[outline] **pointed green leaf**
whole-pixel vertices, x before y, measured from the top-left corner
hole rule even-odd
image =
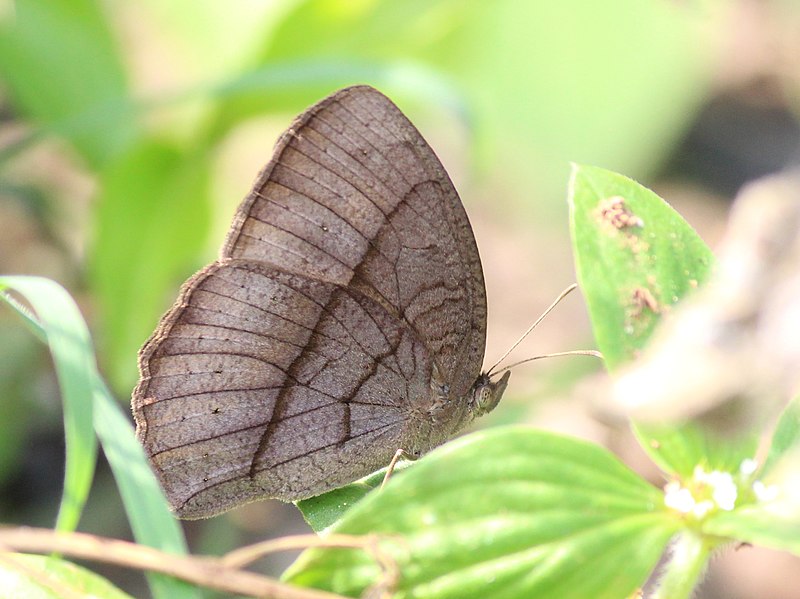
[[[38,335],[43,333],[51,351],[62,395],[65,430],[66,459],[64,489],[57,524],[59,530],[71,531],[76,528],[86,501],[93,478],[97,452],[97,441],[93,428],[92,393],[95,369],[89,332],[76,304],[63,287],[52,281],[37,277],[8,276],[0,278],[0,291],[4,292],[1,297],[6,298],[6,290],[11,289],[23,296],[36,312],[37,319],[13,300],[8,303],[22,314],[33,326]]]
[[[719,512],[702,525],[704,533],[773,549],[789,551],[800,557],[800,511],[796,504],[789,510],[785,510],[785,505],[780,504],[773,505],[749,505],[729,512]]]
[[[569,192],[570,220],[578,281],[587,303],[597,344],[611,370],[632,359],[645,345],[662,314],[670,310],[671,306],[708,279],[713,263],[713,255],[696,233],[669,205],[651,191],[625,177],[599,168],[575,165],[573,169]]]
[[[714,263],[711,251],[684,219],[656,194],[626,177],[595,167],[574,165],[569,191],[570,221],[578,280],[587,303],[597,344],[611,372],[636,357],[645,346],[662,316],[671,310],[672,306],[708,279]],[[705,463],[717,468],[752,456],[754,439],[750,438],[718,443],[707,438],[703,429],[690,425],[685,427],[636,426],[636,433],[643,447],[660,467],[670,473],[689,476],[695,465]]]
[[[774,431],[768,455],[761,472],[764,476],[768,474],[783,457],[789,453],[797,449],[800,444],[800,398],[796,398],[791,401],[782,414]]]
[[[665,510],[661,493],[625,467],[608,451],[584,442],[523,427],[499,427],[470,435],[445,445],[391,479],[383,491],[372,493],[344,514],[331,531],[336,533],[386,535],[381,545],[399,563],[400,579],[396,597],[456,598],[487,597],[619,598],[643,583],[680,523]],[[303,554],[285,576],[294,583],[356,596],[379,578],[379,570],[367,555],[353,550],[311,550]]]

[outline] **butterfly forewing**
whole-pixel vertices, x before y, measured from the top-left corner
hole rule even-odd
[[[466,394],[481,366],[485,342],[486,301],[482,270],[472,230],[457,193],[440,162],[415,127],[390,100],[372,88],[361,86],[339,91],[299,117],[278,143],[273,160],[267,165],[238,212],[222,253],[226,256],[263,260],[285,269],[360,289],[413,327],[431,351],[455,393]]]

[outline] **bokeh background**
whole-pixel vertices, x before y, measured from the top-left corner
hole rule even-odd
[[[232,1],[0,0],[0,272],[54,277],[76,297],[92,329],[101,370],[123,404],[136,381],[136,353],[187,276],[214,258],[235,209],[292,117],[334,89],[353,83],[371,83],[393,98],[422,131],[451,174],[471,218],[483,260],[489,300],[487,364],[493,363],[561,290],[574,280],[565,202],[570,162],[600,165],[632,177],[655,189],[678,209],[713,247],[722,232],[729,203],[743,183],[800,162],[800,3],[795,0],[562,0],[555,2],[520,0],[236,0]],[[0,522],[49,526],[54,522],[63,470],[63,439],[59,397],[48,353],[9,310],[0,310]],[[589,358],[561,358],[516,368],[502,405],[481,426],[523,421],[609,445],[635,468],[656,478],[626,433],[600,424],[570,390],[600,367]],[[715,560],[698,598],[800,598],[800,560],[784,554],[743,547]],[[259,539],[308,530],[293,507],[264,501],[206,522],[186,524],[193,551],[217,553]],[[579,294],[572,294],[511,357],[516,360],[550,351],[591,347],[590,326]],[[120,501],[102,462],[81,529],[109,536],[130,538]],[[120,570],[96,568],[137,597],[146,593],[141,576]],[[291,555],[264,564],[266,571],[279,572]]]

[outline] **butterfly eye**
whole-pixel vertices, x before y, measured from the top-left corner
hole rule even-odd
[[[473,400],[471,407],[473,417],[478,417],[493,410],[497,405],[505,390],[510,376],[510,371],[507,371],[498,381],[494,382],[489,379],[488,375],[481,375],[473,389]]]
[[[488,407],[492,399],[492,389],[485,382],[473,391],[472,409],[475,416],[480,416],[488,411]]]

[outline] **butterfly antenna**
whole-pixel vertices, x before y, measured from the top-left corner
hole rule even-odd
[[[519,361],[508,366],[504,367],[495,373],[494,374],[498,375],[510,369],[525,363],[544,358],[558,357],[562,356],[581,355],[591,356],[603,359],[603,356],[601,352],[594,350],[573,350],[569,351],[550,353],[532,357]]]
[[[562,292],[541,315],[503,355],[487,372],[487,376],[491,376],[492,372],[536,327],[555,307],[562,300],[570,293],[577,288],[577,284],[573,283]],[[523,361],[524,362],[538,358],[531,358],[531,359]],[[503,369],[503,371],[508,369],[509,367]],[[562,355],[560,354],[551,354],[554,355]],[[546,356],[538,356],[542,357]]]

